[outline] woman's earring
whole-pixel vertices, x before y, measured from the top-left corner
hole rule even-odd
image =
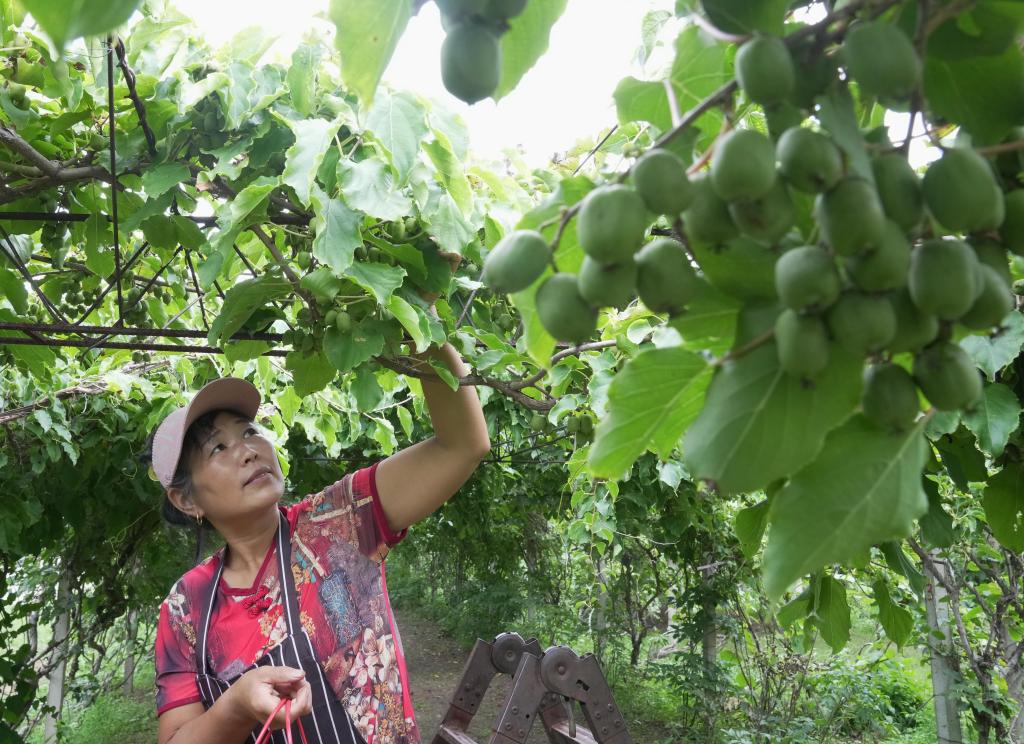
[[[194,515],[196,516],[197,527],[201,527],[203,518],[202,515],[198,514]]]

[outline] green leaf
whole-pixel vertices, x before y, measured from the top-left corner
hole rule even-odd
[[[340,117],[332,121],[320,119],[312,119],[297,121],[285,119],[295,136],[295,143],[286,151],[286,163],[283,175],[283,182],[293,188],[302,205],[309,206],[311,194],[316,176],[325,155],[342,123]]]
[[[68,42],[79,37],[100,35],[126,22],[141,3],[141,0],[63,0],[59,2],[55,0],[21,0],[22,4],[52,40],[60,52]]]
[[[987,522],[993,534],[1002,545],[1014,553],[1024,552],[1024,470],[1018,464],[1008,465],[990,479],[984,491],[983,503]]]
[[[878,618],[888,638],[901,648],[903,647],[910,636],[914,626],[913,618],[910,612],[896,604],[892,601],[888,587],[882,578],[875,580],[872,587],[874,597],[878,610]]]
[[[984,456],[977,449],[972,438],[961,429],[953,433],[941,436],[933,444],[938,451],[941,461],[950,477],[959,489],[965,492],[969,491],[969,483],[985,481],[989,478]]]
[[[928,511],[919,520],[922,536],[925,542],[936,548],[947,548],[954,544],[956,537],[951,516],[944,510],[937,484],[929,478],[925,477],[921,482],[928,499]]]
[[[510,30],[501,36],[501,58],[502,66],[498,87],[492,98],[497,101],[509,94],[517,86],[524,75],[548,49],[551,28],[565,10],[568,0],[544,0],[544,2],[528,2],[522,14],[510,21]]]
[[[147,195],[151,198],[160,196],[180,183],[191,180],[191,174],[187,166],[181,163],[163,163],[144,170],[142,174],[142,185]]]
[[[716,355],[722,355],[733,345],[737,320],[741,304],[737,299],[720,291],[706,281],[699,281],[694,298],[688,303],[684,312],[670,319],[669,324],[679,332],[683,340],[683,346],[694,351],[706,350]]]
[[[217,223],[225,235],[234,234],[257,221],[262,217],[270,194],[278,184],[278,179],[270,177],[261,177],[252,182],[243,189],[232,199],[221,206],[217,211]]]
[[[830,434],[820,455],[790,480],[774,498],[770,518],[771,524],[764,556],[764,581],[767,594],[773,599],[779,598],[788,586],[802,576],[831,563],[846,561],[877,543],[911,534],[914,521],[927,511],[927,499],[921,487],[921,471],[928,455],[921,424],[906,432],[897,434],[882,432],[858,414]]]
[[[472,212],[473,205],[472,192],[461,163],[452,151],[450,143],[443,133],[434,131],[435,138],[432,142],[425,144],[423,148],[430,158],[438,172],[441,181],[464,216]]]
[[[423,352],[430,344],[430,339],[425,336],[420,325],[420,316],[412,305],[398,295],[393,295],[388,299],[387,307],[403,327],[410,335],[414,342],[416,352]]]
[[[362,244],[361,226],[362,216],[348,207],[342,200],[327,198],[323,192],[316,189],[312,198],[315,211],[313,226],[316,234],[312,246],[312,251],[317,260],[327,266],[339,276],[343,275],[353,263],[355,249]]]
[[[323,342],[324,352],[336,371],[348,372],[369,359],[380,354],[384,344],[384,337],[379,322],[361,321],[349,333],[341,333],[334,326],[326,329]]]
[[[701,0],[701,5],[709,20],[718,28],[731,34],[746,34],[757,31],[781,36],[786,12],[791,4],[790,0]]]
[[[845,585],[830,576],[824,576],[817,582],[813,602],[814,625],[818,628],[822,638],[830,647],[834,653],[839,653],[849,640],[851,626],[850,609],[847,602]]]
[[[436,238],[441,250],[452,253],[462,254],[466,248],[476,237],[476,232],[466,220],[450,194],[444,192],[438,201],[436,210],[429,214],[424,214],[428,234]]]
[[[735,532],[743,555],[749,560],[753,559],[761,547],[762,540],[768,524],[769,508],[770,502],[766,499],[753,506],[742,509],[735,516]]]
[[[292,351],[286,357],[286,367],[292,374],[292,381],[296,394],[302,398],[323,389],[337,376],[338,370],[327,359],[323,354],[317,353],[307,356],[300,352]]]
[[[457,392],[460,388],[460,384],[458,380],[445,363],[435,358],[431,357],[427,361],[438,376],[453,392]]]
[[[391,164],[398,176],[399,183],[406,183],[414,164],[418,161],[419,147],[428,130],[423,106],[412,94],[405,92],[390,92],[377,98],[367,117],[367,127],[385,147],[389,155]]]
[[[174,250],[178,244],[178,229],[168,216],[152,216],[143,221],[141,228],[146,239],[153,247]]]
[[[373,411],[383,398],[383,392],[370,365],[363,365],[358,368],[351,383],[350,388],[356,400],[358,410],[362,412]]]
[[[719,368],[711,382],[703,410],[686,434],[683,448],[688,466],[695,477],[713,482],[721,493],[740,493],[754,491],[794,472],[813,459],[820,450],[829,431],[849,416],[858,402],[861,388],[862,362],[840,353],[833,353],[829,365],[811,387],[780,369],[774,343],[768,343]]]
[[[293,288],[287,278],[265,275],[260,277],[241,282],[230,288],[225,295],[220,313],[210,327],[208,339],[211,344],[215,344],[237,332],[255,311],[275,299],[285,296],[291,292]]]
[[[256,359],[272,347],[266,342],[262,341],[256,341],[244,340],[242,341],[228,342],[223,344],[222,348],[225,358],[231,363]]]
[[[962,59],[941,59],[928,54],[924,71],[924,86],[925,96],[935,115],[961,125],[971,134],[976,145],[996,144],[1017,124],[1024,120],[1024,55],[1015,44],[1008,47],[1002,54],[990,56],[973,56]]]
[[[1005,327],[999,329],[992,335],[972,335],[961,339],[960,344],[992,382],[997,374],[1017,358],[1024,346],[1024,315],[1020,312],[1011,312],[1004,321]]]
[[[806,617],[811,610],[813,593],[809,587],[795,598],[780,608],[775,615],[779,624],[783,629],[787,629],[792,626],[795,622]]]
[[[399,219],[412,212],[412,200],[396,190],[395,177],[382,160],[371,158],[355,163],[346,160],[339,163],[338,172],[339,182],[345,202],[351,207],[378,219],[391,221]]]
[[[532,360],[542,367],[547,367],[555,348],[556,341],[541,324],[536,308],[535,299],[540,283],[536,283],[527,289],[509,296],[514,307],[518,310],[521,320],[526,351]]]
[[[328,268],[320,267],[302,276],[300,280],[300,287],[313,293],[317,300],[332,302],[345,284],[344,280],[333,274]]]
[[[27,310],[28,293],[21,277],[4,267],[0,267],[0,295],[4,296],[11,304],[14,309],[19,315],[24,314]]]
[[[401,286],[406,273],[401,267],[393,267],[385,264],[360,261],[352,264],[347,273],[348,277],[374,295],[380,305],[387,306],[389,299],[394,291]]]
[[[877,546],[882,553],[889,568],[893,571],[906,577],[912,590],[920,597],[925,589],[925,578],[912,561],[903,550],[899,541],[886,541]]]
[[[712,92],[730,79],[730,72],[726,46],[716,42],[694,26],[689,26],[680,33],[675,42],[675,57],[669,77],[681,114],[691,109]],[[648,121],[664,132],[671,128],[673,119],[667,92],[662,81],[641,81],[628,76],[620,82],[613,94],[619,122]],[[709,121],[717,121],[721,115],[717,111],[706,115]]]
[[[316,72],[321,60],[322,50],[321,45],[302,44],[292,53],[292,63],[288,71],[286,78],[292,105],[299,114],[304,117],[309,117],[315,110],[314,92],[315,88]]]
[[[330,0],[329,17],[336,27],[335,43],[340,53],[342,80],[360,99],[365,106],[372,102],[378,84],[410,19],[412,8],[411,0]]]
[[[615,479],[622,478],[645,450],[652,448],[663,460],[673,451],[686,428],[699,414],[711,376],[712,369],[703,358],[692,352],[676,347],[645,350],[629,361],[611,382],[608,395],[608,414],[600,421],[589,457],[589,466],[594,476]]]
[[[826,95],[820,96],[818,114],[823,128],[829,132],[838,146],[847,156],[850,172],[874,184],[874,174],[859,124],[852,96],[846,86],[834,85],[829,87]]]
[[[405,436],[408,440],[412,437],[413,425],[412,415],[405,406],[399,406],[396,410],[399,420],[400,425]]]
[[[113,252],[104,249],[113,242],[111,225],[102,214],[92,214],[84,223],[86,266],[94,273],[105,278],[115,271],[115,262]]]
[[[982,397],[972,408],[963,414],[963,423],[976,437],[979,448],[993,458],[1001,455],[1012,433],[1018,429],[1021,411],[1021,405],[1015,393],[1008,386],[999,383],[985,385]]]
[[[775,300],[777,296],[774,279],[774,267],[779,255],[765,245],[745,236],[741,236],[722,246],[709,246],[692,241],[690,247],[707,280],[716,288],[727,295],[742,300]]]

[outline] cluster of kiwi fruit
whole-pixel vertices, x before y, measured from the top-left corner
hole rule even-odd
[[[837,82],[837,59],[861,94],[894,106],[911,96],[920,84],[921,64],[913,45],[901,30],[880,20],[853,25],[836,55],[827,55],[807,42],[788,44],[777,36],[757,35],[742,45],[736,55],[736,77],[744,96],[764,109],[770,133],[738,128],[718,138],[708,171],[689,177],[682,161],[668,150],[649,150],[632,167],[632,186],[618,183],[597,188],[583,200],[576,218],[577,237],[586,257],[578,274],[554,273],[537,288],[536,307],[541,324],[557,339],[580,344],[595,332],[599,307],[625,307],[637,295],[650,310],[671,315],[681,314],[703,280],[682,244],[664,237],[643,243],[652,213],[680,221],[693,255],[727,251],[741,240],[769,253],[774,264],[772,283],[782,309],[774,326],[774,341],[782,370],[810,384],[825,370],[836,347],[868,359],[862,405],[867,417],[885,430],[905,430],[918,416],[920,391],[937,410],[955,410],[971,406],[981,395],[981,378],[972,360],[952,339],[956,323],[972,331],[996,327],[1015,306],[1008,252],[1024,255],[1024,192],[1013,179],[1003,179],[986,157],[967,147],[947,148],[920,178],[901,151],[890,146],[874,151],[869,173],[849,168],[845,154],[829,134],[807,126],[804,121],[815,97]],[[515,292],[534,284],[551,260],[550,247],[538,232],[522,230],[509,233],[486,257],[483,280],[497,292]],[[796,231],[797,199],[814,199],[815,238],[806,240]],[[902,352],[912,353],[911,372],[891,359]]]
[[[447,90],[462,101],[472,104],[493,95],[499,84],[502,64],[500,38],[509,28],[509,21],[524,12],[528,0],[436,0],[440,10],[446,37],[441,50],[442,80]]]

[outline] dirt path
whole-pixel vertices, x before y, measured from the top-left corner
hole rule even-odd
[[[407,660],[412,699],[424,744],[430,743],[448,707],[448,702],[462,673],[463,668],[471,649],[461,648],[451,639],[443,635],[436,623],[419,617],[409,611],[395,609],[395,613]],[[500,675],[491,685],[478,712],[473,720],[470,731],[478,742],[486,742],[489,738],[492,726],[510,689],[510,678]],[[531,744],[545,741],[544,733],[535,727],[528,738]]]

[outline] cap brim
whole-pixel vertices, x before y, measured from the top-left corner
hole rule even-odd
[[[210,411],[226,409],[235,411],[252,419],[256,417],[261,399],[259,392],[250,382],[237,378],[223,378],[213,381],[201,388],[189,404],[170,413],[159,426],[153,440],[153,469],[159,481],[165,488],[169,488],[178,464],[185,435],[194,421]]]

